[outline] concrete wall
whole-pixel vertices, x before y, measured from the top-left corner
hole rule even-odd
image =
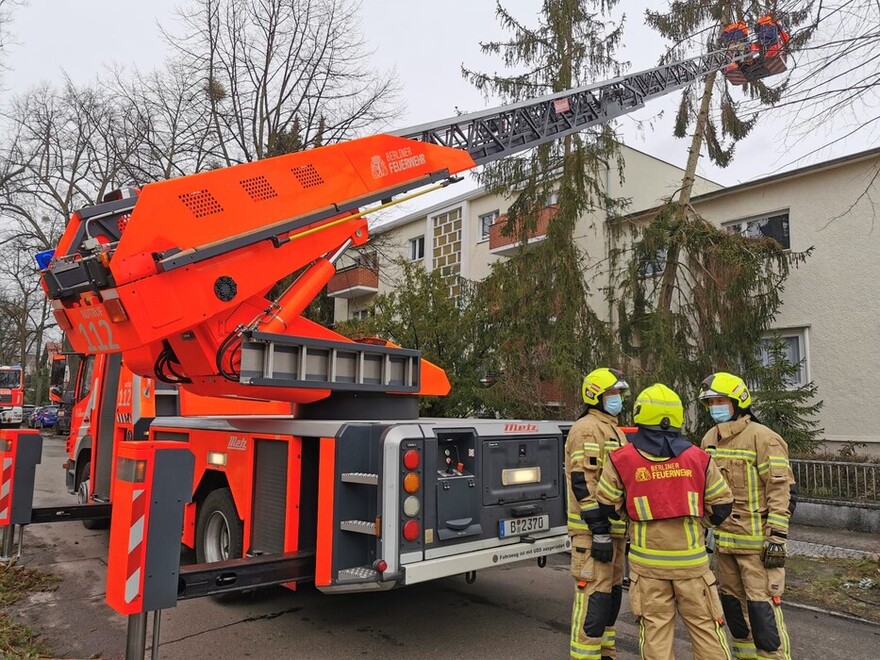
[[[863,505],[857,505],[850,503],[827,503],[815,501],[800,501],[797,506],[791,522],[800,524],[833,529],[838,529],[870,533],[880,534],[880,507]]]

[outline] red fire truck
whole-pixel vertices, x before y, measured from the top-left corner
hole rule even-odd
[[[0,427],[19,427],[23,422],[24,380],[23,368],[19,365],[5,365],[0,367]]]

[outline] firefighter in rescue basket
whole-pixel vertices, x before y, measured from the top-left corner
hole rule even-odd
[[[572,540],[571,570],[575,583],[570,649],[571,658],[616,658],[614,625],[621,605],[626,526],[621,520],[587,518],[599,507],[596,497],[600,471],[609,453],[626,444],[626,437],[618,426],[618,414],[622,411],[623,396],[629,387],[621,372],[607,368],[597,368],[583,379],[582,396],[587,408],[570,430],[566,442],[565,453],[568,511],[568,530]]]
[[[796,488],[789,462],[787,444],[779,435],[757,421],[751,409],[752,398],[744,380],[732,374],[719,371],[705,379],[700,388],[699,398],[717,424],[703,437],[702,446],[717,462],[733,491],[734,505],[732,514],[715,532],[717,569],[722,602],[728,625],[734,638],[734,652],[737,659],[768,658],[790,658],[790,645],[780,605],[785,580],[784,567],[789,520],[796,503]]]
[[[630,521],[630,609],[638,619],[640,655],[645,660],[667,660],[672,657],[676,609],[683,620],[692,641],[695,658],[702,660],[728,660],[730,652],[723,627],[724,617],[715,579],[711,571],[705,545],[704,524],[719,525],[731,513],[733,497],[719,469],[710,456],[682,436],[683,406],[677,394],[663,384],[654,384],[640,393],[635,402],[634,421],[639,430],[629,437],[629,444],[610,455],[603,468],[598,486],[598,507],[593,514],[598,519],[624,518]]]

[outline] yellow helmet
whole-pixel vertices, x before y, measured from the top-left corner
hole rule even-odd
[[[734,401],[736,406],[740,411],[750,408],[752,398],[747,386],[742,378],[726,372],[716,372],[705,379],[700,386],[699,399],[705,403],[707,399],[718,397],[727,397]]]
[[[600,397],[607,391],[611,389],[628,390],[630,385],[624,380],[623,373],[617,370],[603,367],[595,369],[585,376],[582,385],[582,397],[585,404],[592,405],[598,405]]]
[[[651,427],[658,427],[663,429],[672,428],[680,429],[683,424],[683,407],[681,399],[675,392],[665,385],[657,383],[648,387],[639,394],[635,401],[634,414],[634,421],[636,425]]]

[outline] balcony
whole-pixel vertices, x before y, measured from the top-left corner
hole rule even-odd
[[[327,292],[330,297],[350,299],[372,294],[378,293],[378,268],[359,265],[355,265],[341,269],[332,277],[327,286]]]
[[[508,216],[504,215],[497,218],[489,229],[489,247],[491,253],[503,256],[509,256],[515,253],[523,243],[515,229],[511,235],[506,236],[502,233],[508,222]],[[535,229],[529,233],[526,244],[532,244],[544,240],[550,222],[558,211],[558,205],[550,205],[539,212]]]

